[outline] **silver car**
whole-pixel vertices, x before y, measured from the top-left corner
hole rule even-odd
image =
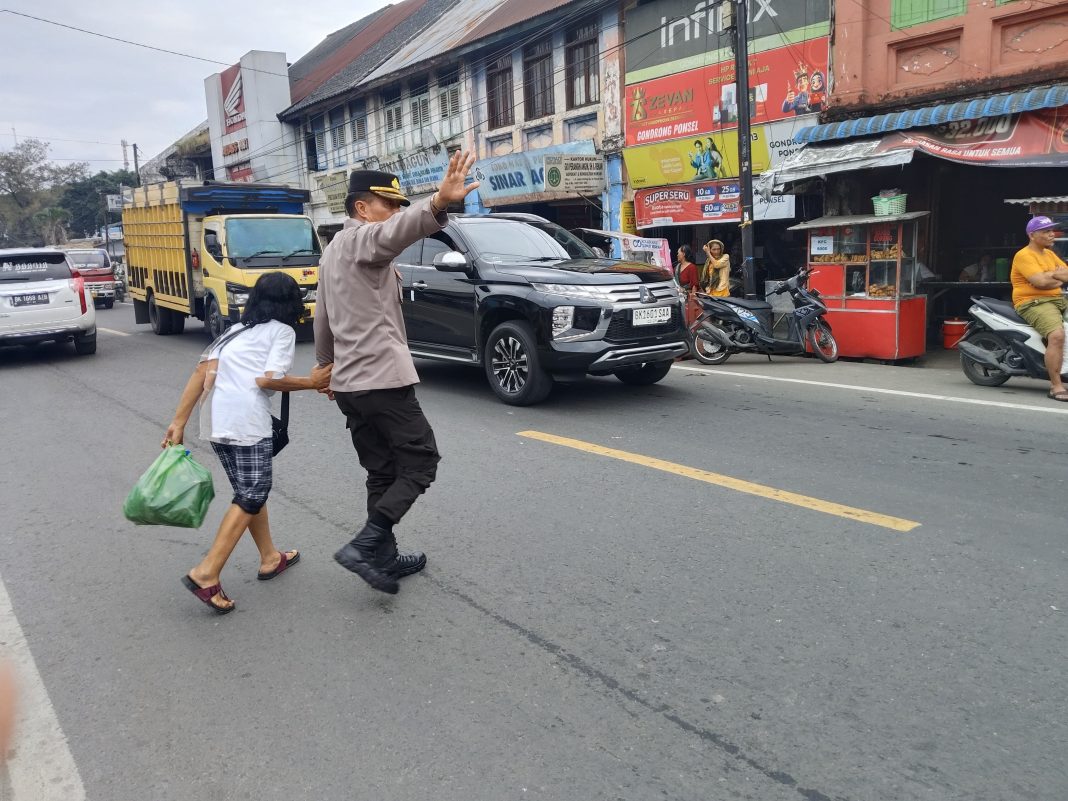
[[[66,342],[73,341],[77,354],[88,355],[96,352],[96,311],[92,295],[85,281],[71,265],[64,251],[46,248],[0,249],[0,345],[31,344],[46,341]]]

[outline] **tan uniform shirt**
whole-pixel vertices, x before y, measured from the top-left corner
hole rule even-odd
[[[372,224],[347,218],[343,228],[324,250],[321,258],[314,329],[317,363],[322,364],[334,363],[330,387],[332,391],[347,392],[403,387],[417,383],[419,379],[408,348],[401,306],[402,288],[400,276],[391,265],[392,260],[409,245],[440,230],[447,222],[447,213],[434,216],[429,197],[398,212],[385,222]]]

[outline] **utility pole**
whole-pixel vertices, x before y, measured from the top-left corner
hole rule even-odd
[[[733,6],[736,82],[738,95],[739,123],[738,128],[739,172],[742,210],[741,235],[743,262],[742,266],[744,293],[746,298],[752,299],[756,297],[753,228],[754,205],[753,196],[751,116],[748,62],[748,19],[747,0],[728,0]]]
[[[137,177],[137,186],[141,187],[141,178],[139,170],[139,150],[138,145],[134,142],[133,147],[134,170]]]

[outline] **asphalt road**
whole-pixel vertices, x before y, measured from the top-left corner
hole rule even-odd
[[[178,582],[208,545],[228,498],[225,478],[209,448],[195,442],[194,455],[213,470],[219,495],[202,530],[134,527],[119,512],[125,493],[154,457],[177,396],[207,339],[197,330],[164,339],[133,325],[130,305],[99,314],[99,353],[78,358],[68,346],[0,351],[0,550],[0,575],[67,743],[18,742],[21,766],[52,747],[68,748],[86,797],[92,801],[178,801],[192,798],[423,801],[730,799],[826,801],[1063,799],[1068,796],[1065,707],[1065,480],[1068,458],[1064,415],[1033,412],[1034,386],[1018,389],[1020,409],[745,377],[746,362],[730,362],[731,377],[678,369],[656,387],[637,389],[606,378],[560,389],[542,406],[518,410],[496,402],[477,370],[421,362],[419,395],[444,455],[437,482],[397,529],[401,545],[426,549],[430,565],[392,597],[375,593],[335,564],[330,555],[362,523],[363,477],[335,406],[313,392],[294,395],[290,447],[277,461],[270,507],[276,543],[303,550],[303,562],[277,581],[257,583],[255,547],[240,542],[222,582],[239,609],[226,617],[211,616]],[[780,361],[783,374],[842,383],[851,366]],[[901,519],[899,529],[857,519],[830,503]],[[1012,405],[1012,383],[1002,390],[965,389]],[[297,368],[310,367],[313,347],[300,344]],[[891,387],[895,368],[875,368]]]

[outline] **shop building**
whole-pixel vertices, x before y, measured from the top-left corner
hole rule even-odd
[[[742,220],[738,162],[738,98],[729,4],[686,0],[659,0],[627,6],[624,11],[626,62],[624,98],[627,201],[634,203],[635,228],[643,235],[668,238],[673,250],[687,243],[701,262],[701,246],[710,239],[721,239],[732,254],[732,267],[740,279],[741,258],[739,226]],[[750,5],[749,65],[753,171],[757,174],[773,168],[800,148],[793,138],[803,128],[818,123],[818,115],[829,103],[831,0],[771,0]],[[798,216],[819,216],[823,195],[817,193],[783,194],[758,200],[754,210],[756,282],[791,275],[803,253],[803,238],[788,229]]]
[[[757,187],[768,198],[773,191],[822,193],[827,229],[810,234],[806,260],[812,263],[811,241],[840,236],[843,241],[875,224],[883,237],[892,221],[875,219],[875,213],[917,214],[914,247],[902,243],[902,259],[889,274],[870,255],[887,248],[866,244],[867,275],[855,286],[845,273],[859,274],[856,260],[818,269],[828,278],[823,292],[848,307],[865,298],[925,298],[925,315],[910,314],[908,342],[939,340],[943,321],[966,315],[970,294],[1009,297],[1008,274],[1013,253],[1027,242],[1022,231],[1030,213],[1025,205],[1006,203],[1011,199],[1062,194],[1068,159],[1068,85],[1056,80],[1068,71],[1068,42],[1061,33],[1068,25],[1068,3],[1010,0],[1006,2],[873,0],[865,9],[837,3],[832,68],[834,90],[818,124],[799,130],[795,140],[804,147],[764,174]],[[922,346],[888,352],[862,336],[865,326],[843,320],[843,327],[858,333],[839,340],[843,355],[906,358],[923,353]],[[833,223],[837,217],[855,220],[848,235]],[[861,255],[856,246],[845,249],[856,259]]]
[[[405,42],[387,52],[375,30],[382,21],[374,19],[339,50],[349,54],[348,63],[325,43],[292,66],[294,102],[279,115],[302,140],[303,180],[312,193],[312,216],[325,230],[338,227],[344,218],[343,202],[348,171],[358,167],[385,169],[397,173],[404,189],[415,198],[433,190],[443,175],[449,154],[461,148],[479,156],[474,172],[483,186],[468,198],[466,212],[509,211],[539,213],[567,227],[618,228],[622,196],[619,25],[618,6],[543,0],[426,0],[433,12],[426,21],[422,11],[408,15],[398,24],[407,28]],[[545,158],[561,160],[566,180],[570,168],[598,162],[599,186],[588,181],[581,192],[553,171],[546,181]],[[320,65],[335,64],[334,75]],[[366,48],[375,49],[376,57],[369,59]]]
[[[210,76],[204,82],[214,174],[216,180],[244,182],[276,182],[297,155],[297,140],[277,118],[278,111],[290,102],[290,86],[286,56],[280,52],[250,51],[236,64],[221,72]]]
[[[141,183],[154,183],[185,178],[201,181],[213,179],[214,169],[210,136],[209,122],[205,120],[159,153],[140,166]]]

